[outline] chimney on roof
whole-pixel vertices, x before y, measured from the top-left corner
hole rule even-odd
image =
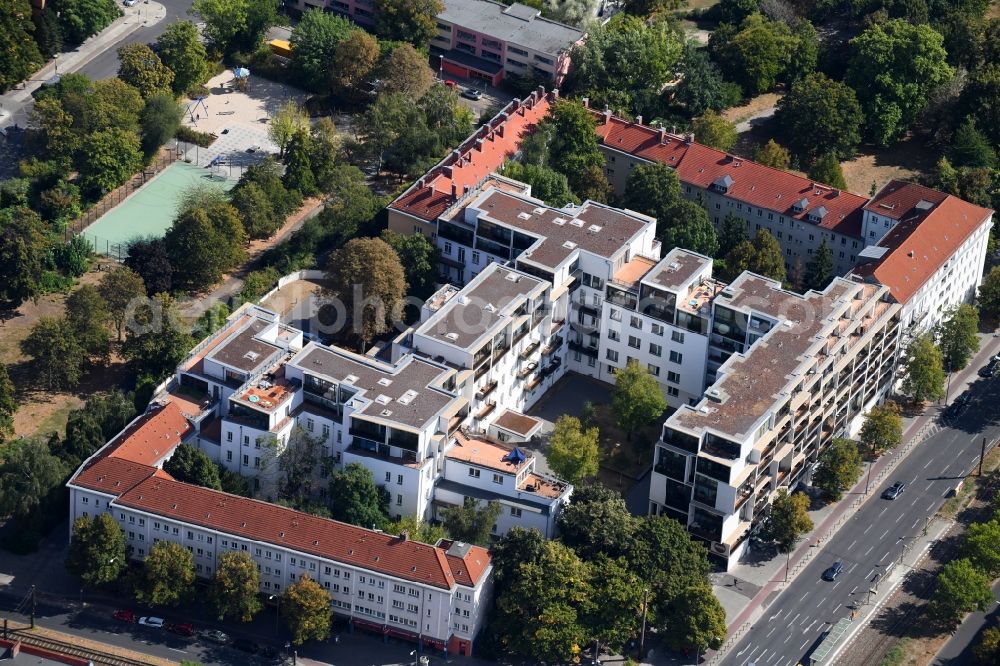
[[[457,199],[458,197],[458,185],[453,180],[451,187],[451,193],[453,198]]]
[[[483,141],[480,137],[475,140],[475,146],[476,150],[482,152],[483,146]]]
[[[504,136],[504,132],[505,124],[506,123],[502,122],[497,125],[496,130],[496,134],[501,138],[505,137]]]
[[[535,94],[537,97],[537,99],[542,99],[545,95],[545,88],[543,85],[539,85],[536,90]],[[556,93],[555,89],[552,93]]]
[[[558,88],[554,88],[551,92],[552,99],[555,100],[559,99],[559,92]],[[544,94],[544,88],[541,88],[542,92],[543,96]]]
[[[662,126],[659,129],[659,140],[660,144],[664,144],[667,142],[666,137],[666,128]]]
[[[405,542],[409,540],[409,535],[410,537],[408,530],[402,530],[399,535],[400,540]]]
[[[604,124],[609,124],[611,119],[612,113],[610,109],[606,107],[603,113],[604,117]]]
[[[463,188],[463,194],[468,194],[468,193],[470,190],[470,186],[468,185],[464,185]]]
[[[642,115],[637,115],[635,120],[635,124],[640,125],[642,125],[643,118]]]
[[[589,109],[589,97],[583,97],[581,101],[584,107],[585,108]]]
[[[672,125],[671,130],[671,134],[676,135],[677,131],[676,125]]]
[[[695,134],[692,132],[688,134],[687,143],[691,144],[695,142]]]

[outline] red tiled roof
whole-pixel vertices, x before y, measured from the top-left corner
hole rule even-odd
[[[119,497],[117,504],[245,538],[268,543],[444,589],[450,589],[456,584],[474,586],[489,566],[490,556],[485,549],[472,547],[462,567],[448,560],[445,549],[311,515],[269,503],[245,498],[172,480],[148,478]]]
[[[457,583],[469,586],[474,586],[474,582],[480,579],[490,562],[489,553],[483,548],[476,546],[471,546],[469,551],[462,557],[446,553],[446,560],[454,576]],[[439,551],[447,551],[451,542],[442,542]]]
[[[101,457],[77,473],[70,482],[73,485],[112,495],[120,495],[152,476],[158,472],[170,479],[169,474],[150,466],[114,457]]]
[[[460,146],[394,201],[389,206],[428,221],[436,220],[467,188],[471,190],[516,153],[524,136],[530,133],[538,122],[546,115],[550,106],[550,96],[536,92],[522,101],[515,101],[504,110],[509,114],[505,120],[501,114],[479,129]]]
[[[169,402],[164,406],[141,416],[111,442],[109,451],[106,455],[146,465],[155,466],[189,435],[194,429],[176,402]]]
[[[875,214],[898,220],[907,216],[912,212],[920,201],[925,201],[933,205],[938,205],[947,198],[947,194],[920,185],[899,180],[892,180],[880,190],[866,205],[865,209]]]
[[[994,212],[945,194],[916,185],[897,183],[890,198],[903,206],[910,200],[914,205],[918,200],[933,201],[927,194],[935,195],[940,202],[928,211],[919,210],[896,224],[877,245],[890,249],[880,259],[858,267],[854,272],[860,276],[872,278],[889,288],[890,293],[897,302],[905,304]]]
[[[860,237],[862,228],[863,208],[867,200],[860,196],[823,185],[792,173],[776,169],[693,142],[688,142],[685,137],[596,112],[598,119],[598,134],[605,146],[645,159],[664,163],[675,168],[680,181],[705,189],[718,179],[728,175],[733,181],[727,196],[757,207],[775,211],[792,218],[846,235]],[[809,212],[824,207],[827,212],[819,224],[808,220]],[[804,211],[792,211],[793,204],[804,198],[809,202]]]

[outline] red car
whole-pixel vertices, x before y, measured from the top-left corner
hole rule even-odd
[[[190,637],[194,635],[194,629],[192,623],[172,623],[167,625],[167,630],[173,633],[181,636]]]
[[[128,610],[116,610],[113,614],[114,619],[123,622],[130,623],[134,623],[138,620],[135,615],[132,611]]]

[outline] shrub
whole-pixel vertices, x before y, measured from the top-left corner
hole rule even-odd
[[[175,136],[178,141],[195,144],[203,148],[207,147],[217,138],[213,135],[195,130],[189,127],[183,125],[178,127]]]

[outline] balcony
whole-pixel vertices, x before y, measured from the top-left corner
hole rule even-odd
[[[450,418],[448,422],[448,427],[447,431],[449,435],[452,435],[460,426],[466,415],[464,414],[459,414]]]
[[[581,342],[570,341],[569,346],[570,350],[578,352],[590,357],[598,357],[598,348],[595,346],[586,345]]]
[[[536,370],[538,366],[538,364],[534,362],[530,362],[521,370],[517,374],[518,379],[524,379]]]
[[[563,341],[563,337],[556,337],[547,345],[543,348],[541,352],[543,356],[547,356],[557,351],[562,347]]]
[[[485,398],[496,389],[497,385],[498,385],[496,381],[491,381],[481,387],[477,393],[477,399],[481,400]]]
[[[539,349],[541,343],[534,341],[527,345],[521,353],[520,356],[521,359],[526,359],[530,357],[535,351]]]
[[[542,383],[543,377],[540,373],[530,380],[526,385],[526,390],[532,391],[536,388]]]
[[[565,319],[558,320],[553,320],[550,328],[549,335],[553,335],[561,329],[565,323]]]
[[[486,403],[482,410],[477,414],[476,418],[481,419],[485,418],[490,414],[496,409],[496,403],[492,401]]]
[[[509,349],[509,347],[499,347],[494,349],[492,357],[494,362],[500,359]]]

